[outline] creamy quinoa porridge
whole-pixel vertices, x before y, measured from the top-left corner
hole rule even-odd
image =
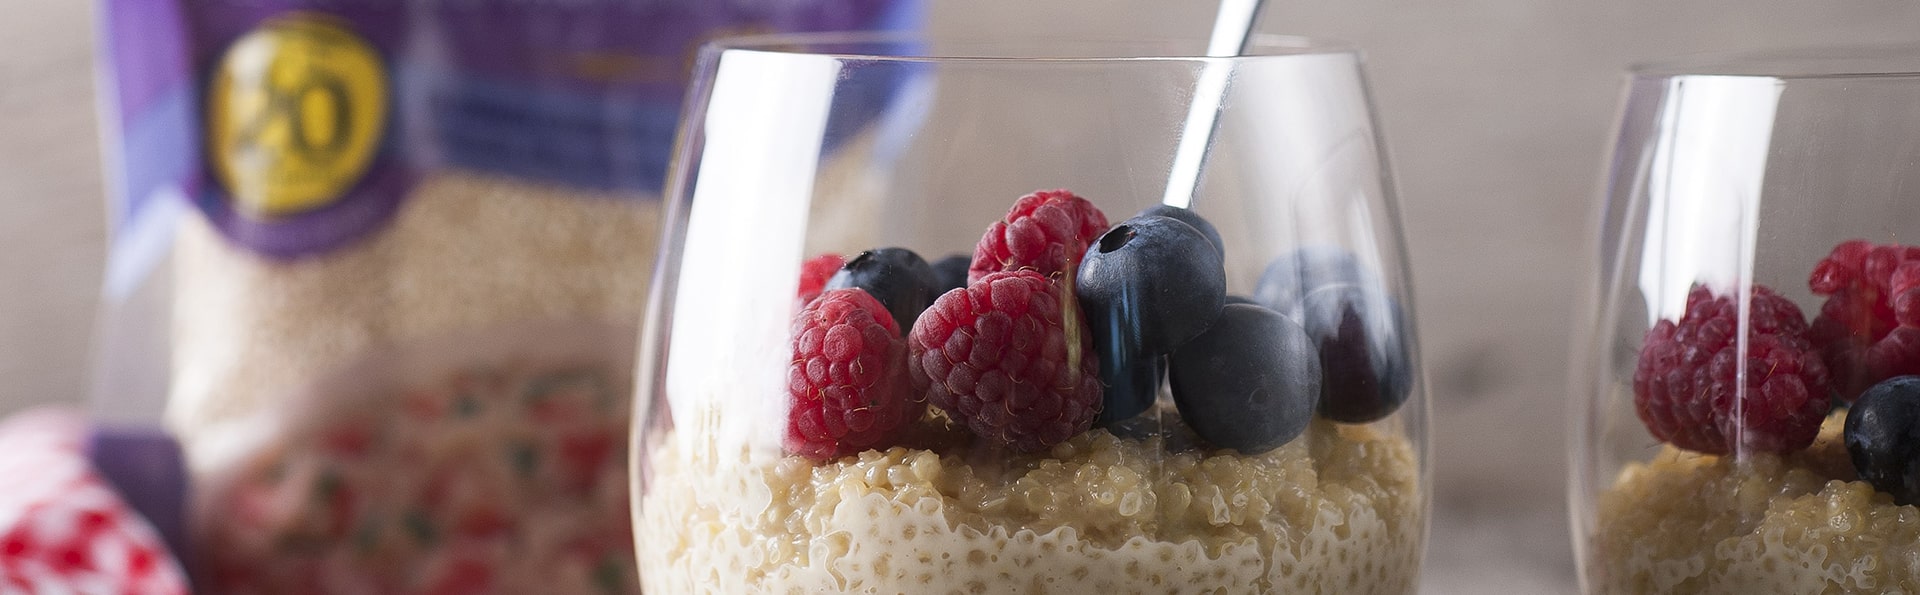
[[[1920,509],[1895,504],[1890,496],[1857,479],[1841,435],[1846,411],[1829,415],[1812,447],[1787,456],[1756,453],[1743,460],[1688,452],[1669,446],[1649,462],[1629,464],[1599,499],[1598,529],[1593,545],[1599,566],[1594,585],[1603,593],[1793,594],[1920,593]]]
[[[1416,459],[1407,440],[1366,427],[1316,421],[1302,439],[1257,456],[1168,445],[1161,437],[1121,438],[1103,429],[1084,433],[1046,452],[1005,460],[969,460],[966,446],[865,452],[819,465],[801,457],[723,451],[719,445],[669,434],[649,456],[651,473],[638,524],[643,589],[656,593],[827,592],[894,593],[1284,592],[1357,594],[1410,592],[1415,580],[1424,529]]]

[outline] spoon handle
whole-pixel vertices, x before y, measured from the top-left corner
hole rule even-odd
[[[1197,192],[1200,172],[1204,167],[1212,135],[1219,122],[1219,116],[1231,73],[1229,64],[1210,62],[1203,65],[1182,131],[1162,203],[1190,209],[1193,195]],[[1210,57],[1228,57],[1242,54],[1264,0],[1222,0],[1210,38],[1206,54]]]

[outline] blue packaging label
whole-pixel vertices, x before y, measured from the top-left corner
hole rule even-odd
[[[134,243],[123,230],[152,229],[140,219],[178,211],[149,204],[182,197],[232,242],[270,258],[293,259],[337,249],[378,231],[399,210],[407,192],[427,172],[448,166],[630,195],[653,196],[661,190],[696,47],[712,38],[729,34],[864,29],[901,30],[918,26],[918,0],[582,0],[568,3],[525,0],[255,0],[108,0],[102,13],[109,125],[117,127],[119,141],[108,148],[119,160],[113,179],[117,261],[147,261],[124,251],[152,249],[151,237]]]

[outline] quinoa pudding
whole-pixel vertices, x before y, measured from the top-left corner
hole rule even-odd
[[[1841,435],[1846,412],[1829,415],[1810,448],[1786,456],[1757,453],[1744,460],[1689,452],[1669,446],[1649,462],[1629,464],[1600,498],[1595,558],[1600,566],[1594,586],[1602,593],[1816,594],[1920,592],[1920,509],[1900,505],[1856,476]]]
[[[819,466],[799,456],[753,456],[670,434],[650,456],[652,473],[637,531],[643,591],[661,593],[897,593],[1277,592],[1362,594],[1411,592],[1417,576],[1424,526],[1415,455],[1407,440],[1363,426],[1342,426],[1319,421],[1301,439],[1262,455],[1246,456],[1227,451],[1168,448],[1163,438],[1128,439],[1100,429],[1081,434],[1045,453],[1011,460],[968,461],[967,448],[869,451]]]

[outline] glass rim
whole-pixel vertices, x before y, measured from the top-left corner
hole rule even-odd
[[[845,60],[912,63],[999,62],[1031,63],[1050,62],[1088,63],[1154,61],[1237,62],[1270,60],[1290,57],[1336,55],[1359,56],[1359,51],[1350,43],[1334,39],[1276,34],[1256,34],[1249,37],[1248,53],[1235,56],[1211,56],[1182,52],[1151,51],[1169,44],[1191,44],[1204,49],[1207,39],[1196,36],[1162,37],[1142,40],[1106,37],[1052,38],[1043,39],[993,36],[935,38],[922,33],[865,31],[812,32],[757,34],[717,38],[704,44],[701,53],[751,52],[756,53],[827,57]],[[1130,48],[1119,51],[1087,52],[1083,55],[1028,55],[1016,52],[970,51],[900,51],[898,46],[923,47],[944,44],[975,48],[999,46]]]
[[[1748,77],[1789,80],[1816,79],[1920,78],[1920,43],[1826,46],[1750,51],[1702,53],[1636,63],[1628,69],[1633,78]]]

